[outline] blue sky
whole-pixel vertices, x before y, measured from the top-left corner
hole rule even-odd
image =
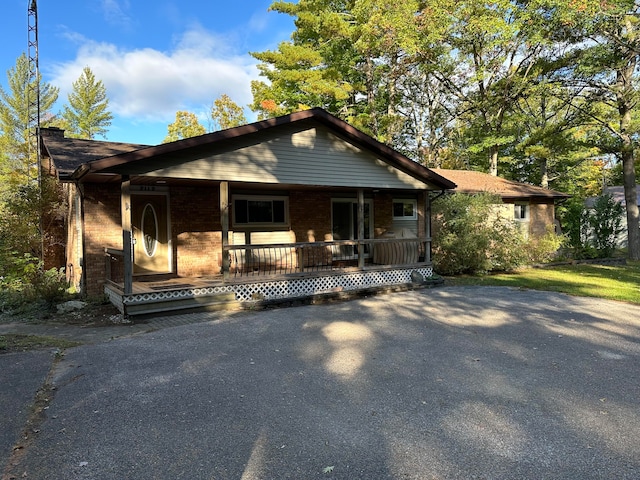
[[[60,88],[59,100],[54,113],[61,109],[74,82],[87,65],[105,85],[110,102],[110,110],[115,116],[106,139],[112,141],[157,144],[166,136],[168,124],[174,122],[176,110],[186,110],[197,113],[206,128],[206,112],[214,100],[224,92],[242,107],[251,102],[250,81],[259,78],[255,61],[247,52],[275,49],[280,42],[288,40],[295,27],[290,16],[268,11],[271,0],[210,1],[198,0],[38,0],[39,54],[40,71],[45,81]],[[0,67],[0,85],[7,90],[7,71],[14,66],[17,58],[28,49],[27,9],[31,0],[2,0]],[[250,109],[244,108],[249,121],[256,119]]]

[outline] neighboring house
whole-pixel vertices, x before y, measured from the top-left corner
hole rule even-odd
[[[558,227],[555,217],[555,206],[557,202],[567,199],[570,195],[536,186],[508,180],[480,172],[463,170],[433,169],[432,170],[457,184],[456,192],[472,194],[486,192],[497,195],[502,199],[501,214],[506,218],[513,218],[526,237],[533,236],[541,236],[551,229],[557,231]]]
[[[609,186],[604,188],[603,194],[612,194],[613,200],[621,204],[625,210],[622,217],[622,222],[621,226],[623,230],[618,236],[616,240],[617,247],[626,248],[628,243],[628,232],[626,212],[626,201],[625,197],[624,186]],[[597,197],[590,197],[585,200],[585,204],[589,209],[593,208],[594,203]],[[640,185],[636,185],[637,201],[638,206],[640,207]]]
[[[314,109],[157,146],[145,146],[65,138],[62,129],[41,129],[43,170],[59,181],[67,202],[64,262],[70,281],[89,296],[105,293],[122,312],[131,315],[198,306],[216,308],[220,303],[302,297],[320,293],[404,284],[433,275],[430,254],[430,192],[456,188],[453,182],[414,162],[321,109]]]

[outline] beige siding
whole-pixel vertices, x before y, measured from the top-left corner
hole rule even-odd
[[[242,141],[238,140],[224,152],[198,158],[189,159],[177,165],[170,165],[176,159],[168,159],[158,165],[159,169],[147,174],[153,176],[282,184],[384,188],[425,188],[425,184],[391,167],[371,154],[352,145],[323,128],[312,127],[280,133],[278,137],[268,137],[263,134]]]

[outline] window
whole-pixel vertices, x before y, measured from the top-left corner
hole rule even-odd
[[[521,203],[517,203],[515,204],[514,205],[514,219],[518,221],[525,221],[529,219],[529,205],[527,204]]]
[[[233,220],[235,225],[288,225],[288,197],[250,196],[246,195],[244,196],[233,196]]]
[[[417,219],[417,201],[413,200],[393,200],[393,216],[394,220],[413,220]]]

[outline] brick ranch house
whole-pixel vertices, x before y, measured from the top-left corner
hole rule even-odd
[[[417,279],[433,276],[430,252],[430,193],[456,188],[453,182],[416,163],[323,110],[313,109],[157,146],[148,146],[66,138],[60,128],[41,129],[42,169],[57,180],[66,200],[63,249],[57,256],[74,287],[90,296],[105,293],[125,316],[196,307],[216,308],[231,303],[302,297],[323,293],[409,284]]]
[[[532,185],[513,181],[476,171],[441,169],[432,169],[432,171],[452,181],[457,185],[456,192],[471,194],[487,192],[499,196],[504,204],[498,206],[499,214],[505,218],[513,218],[526,238],[542,236],[550,230],[559,233],[559,226],[555,217],[555,204],[567,199],[571,196],[561,192]]]

